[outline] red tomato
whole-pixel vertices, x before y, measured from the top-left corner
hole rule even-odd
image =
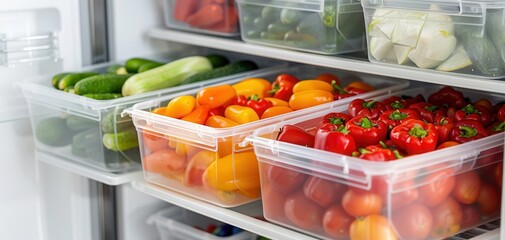
[[[203,180],[202,178],[205,171],[210,164],[215,161],[218,153],[206,150],[202,150],[191,157],[189,161],[185,170],[184,181],[185,186],[203,186]]]
[[[265,165],[266,169],[266,176],[268,180],[276,190],[287,195],[296,189],[300,189],[305,180],[306,176],[304,173],[273,165]]]
[[[472,227],[478,224],[480,219],[480,215],[476,207],[473,205],[462,204],[461,206],[463,217],[461,224],[461,228],[464,229],[471,227]]]
[[[345,211],[350,215],[356,217],[361,217],[373,214],[380,214],[382,206],[382,201],[381,197],[377,194],[370,192],[359,192],[349,189],[344,195],[342,199],[342,206]]]
[[[174,150],[170,149],[163,149],[152,153],[144,157],[143,165],[145,170],[149,172],[165,174],[169,174],[182,172],[186,166],[187,160],[185,156],[178,155]]]
[[[400,192],[396,193],[393,194],[391,200],[391,208],[394,210],[401,207],[411,203],[418,199],[419,197],[419,190],[416,188],[410,188],[412,189],[407,189]]]
[[[459,203],[451,197],[447,197],[443,202],[431,209],[433,217],[433,225],[431,233],[431,237],[436,238],[442,238],[451,236],[455,234],[460,231],[463,216],[461,207]]]
[[[321,227],[322,223],[323,209],[318,205],[314,203],[307,199],[302,191],[296,191],[288,196],[285,201],[284,210],[285,216],[296,226],[301,228],[305,230],[316,230]]]
[[[142,133],[142,143],[150,152],[154,152],[163,149],[168,148],[168,139],[148,130],[143,130]]]
[[[422,179],[422,184],[425,184],[418,188],[420,192],[419,201],[427,206],[435,206],[439,204],[447,198],[451,192],[455,184],[454,170],[452,168],[440,169],[428,168],[427,171],[435,171]],[[436,166],[443,168],[440,164]]]
[[[333,182],[316,177],[310,176],[305,182],[303,189],[306,197],[319,205],[323,207],[327,207],[337,202],[338,196]]]
[[[270,220],[279,220],[284,218],[284,209],[283,207],[285,203],[286,197],[285,195],[276,191],[269,183],[263,182],[262,185],[262,189],[261,193],[263,209],[264,217]]]
[[[399,235],[403,239],[407,239],[411,240],[424,239],[430,234],[433,222],[433,218],[431,213],[429,209],[423,205],[418,203],[412,203],[414,204],[407,205],[394,211],[392,214],[392,219],[393,225]]]
[[[349,229],[350,234],[350,239],[355,240],[397,240],[398,238],[392,228],[388,220],[383,216],[373,214],[375,215],[370,215],[364,218],[358,218],[354,220]]]
[[[501,195],[498,190],[497,188],[492,185],[485,183],[483,183],[481,189],[477,202],[478,206],[478,208],[481,214],[487,216],[492,216],[496,215],[499,211],[500,209],[501,199]]]
[[[452,195],[454,199],[462,203],[467,204],[471,204],[477,201],[481,188],[481,181],[479,175],[475,171],[471,170],[471,171],[466,172],[455,176],[455,183],[454,187],[452,191]]]
[[[334,238],[345,237],[349,236],[349,228],[354,219],[354,218],[348,215],[342,208],[339,204],[335,204],[330,207],[324,212],[323,219],[323,228],[328,235]]]

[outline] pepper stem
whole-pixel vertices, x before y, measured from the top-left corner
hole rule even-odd
[[[330,123],[334,125],[345,124],[345,120],[344,122],[343,118],[335,117],[331,117],[327,118],[327,119]]]
[[[480,114],[480,113],[476,107],[471,104],[469,104],[462,108],[462,109],[466,114],[470,114],[475,113]]]
[[[257,94],[253,94],[253,95],[249,97],[249,100],[258,101],[260,99]]]
[[[335,90],[340,94],[346,94],[347,92],[342,89],[336,82],[335,80],[332,80],[331,83],[332,86],[334,90]]]
[[[400,112],[399,110],[396,110],[389,115],[389,119],[394,120],[402,120],[408,117],[408,114]]]
[[[419,138],[423,138],[423,137],[427,136],[428,131],[423,129],[421,126],[417,125],[416,125],[410,129],[409,134],[409,135],[414,136]]]
[[[363,103],[363,107],[369,109],[373,108],[373,107],[377,101],[376,100],[372,100],[372,101],[365,102]]]
[[[461,126],[459,127],[460,131],[460,136],[467,138],[473,137],[477,135],[478,131],[474,128],[469,126]]]
[[[505,121],[501,122],[501,123],[497,125],[492,128],[493,131],[498,132],[505,131]]]
[[[274,95],[276,92],[280,90],[280,86],[278,84],[274,84],[271,90],[268,91],[268,94]]]
[[[365,117],[361,118],[359,123],[357,123],[357,125],[362,127],[365,128],[372,128],[375,124],[372,123],[369,118]]]

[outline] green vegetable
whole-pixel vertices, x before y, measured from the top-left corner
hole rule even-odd
[[[262,9],[261,13],[261,17],[268,22],[274,22],[278,20],[280,20],[280,11],[282,11],[278,8],[276,7],[266,6]]]
[[[82,157],[89,157],[89,153],[96,152],[97,147],[101,147],[101,142],[99,146],[98,144],[97,146],[97,142],[99,142],[101,136],[99,130],[95,128],[93,128],[83,131],[82,131],[74,135],[72,139],[71,150],[72,154]]]
[[[107,100],[119,98],[123,97],[122,94],[118,93],[88,93],[90,94],[86,94],[82,95],[82,96],[98,100]]]
[[[66,120],[66,124],[68,128],[74,131],[80,131],[86,129],[92,128],[96,128],[97,126],[97,122],[89,119],[74,115],[70,115]]]
[[[52,84],[54,88],[59,89],[58,86],[60,80],[64,77],[70,74],[74,74],[71,72],[62,72],[64,73],[60,73],[54,76],[53,76],[52,80]]]
[[[60,80],[58,84],[58,88],[61,90],[63,90],[68,87],[74,86],[76,84],[80,81],[86,78],[93,76],[98,75],[98,73],[92,72],[80,72],[82,73],[78,73],[70,74],[65,76]]]
[[[62,91],[70,93],[75,93],[74,86],[69,86],[67,87]]]
[[[222,67],[216,68],[212,70],[196,74],[184,80],[181,84],[187,84],[201,81],[216,78],[222,77],[247,71],[258,69],[258,66],[254,62],[247,60],[243,60],[233,63],[232,63]]]
[[[102,141],[104,146],[108,149],[115,151],[122,151],[137,147],[138,147],[138,140],[137,133],[135,129],[131,129],[126,131],[120,132],[116,134],[112,133],[107,133],[103,135],[103,137]]]
[[[457,28],[457,34],[464,47],[465,51],[475,67],[485,76],[494,77],[503,75],[503,64],[500,57],[499,53],[489,38],[486,33],[483,34],[476,28],[469,26],[462,26]]]
[[[132,76],[132,74],[123,75],[109,74],[101,74],[103,75],[98,75],[87,78],[80,81],[74,86],[75,93],[79,95],[94,93],[121,93],[121,88],[128,78]]]
[[[295,10],[287,8],[283,8],[280,13],[280,21],[284,24],[288,25],[295,24],[302,18],[302,12],[299,10]]]
[[[211,70],[213,69],[211,61],[208,58],[200,56],[192,56],[176,60],[159,67],[135,75],[129,78],[124,84],[122,88],[122,92],[123,96],[129,96],[146,92],[162,89],[179,85],[187,78],[195,74]]]
[[[284,34],[289,31],[293,29],[292,27],[278,23],[272,23],[267,26],[267,30],[269,33],[278,34]]]
[[[134,128],[134,126],[131,117],[127,115],[124,117],[122,117],[120,111],[116,112],[112,111],[108,113],[107,113],[101,121],[100,123],[102,131],[106,133],[120,132],[125,130]]]
[[[164,65],[160,63],[147,63],[142,65],[141,65],[138,70],[139,73],[144,72],[151,69]]]
[[[141,58],[130,58],[132,59],[128,59],[125,64],[125,67],[128,73],[137,73],[140,67],[145,64],[150,63],[156,63],[160,64],[161,63],[152,60]]]
[[[128,74],[128,73],[125,67],[121,65],[115,64],[117,65],[112,65],[107,68],[107,73],[111,73],[121,75]]]
[[[228,59],[225,57],[221,55],[217,54],[210,54],[205,56],[210,62],[212,66],[212,68],[216,68],[224,66],[229,64],[230,63]]]
[[[64,118],[56,117],[49,117],[51,118],[46,118],[42,120],[36,125],[35,132],[36,139],[42,143],[46,145],[53,146],[55,147],[68,145],[72,139],[73,132],[67,125]]]

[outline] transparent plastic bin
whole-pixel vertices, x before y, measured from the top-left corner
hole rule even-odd
[[[150,112],[155,109],[166,105],[171,99],[185,95],[196,95],[199,89],[172,95],[136,104],[131,108],[124,110],[131,116],[139,134],[141,152],[145,178],[148,182],[224,207],[233,207],[257,200],[260,192],[259,179],[257,168],[257,162],[251,146],[239,146],[243,139],[259,127],[274,124],[291,118],[326,109],[350,102],[354,98],[360,96],[375,96],[385,94],[408,86],[408,82],[403,80],[382,78],[369,75],[359,75],[363,81],[375,86],[376,90],[352,97],[248,123],[237,126],[225,128],[215,128],[157,114]],[[311,79],[321,73],[326,72],[343,75],[332,69],[308,66],[295,66],[279,71],[251,76],[266,79],[272,83],[280,73],[288,73],[300,79]],[[245,78],[237,78],[221,84],[236,84]],[[348,84],[353,78],[342,78],[342,85]]]
[[[358,0],[318,0],[314,1],[296,0],[287,1],[277,0],[236,0],[239,10],[239,14],[242,39],[247,42],[323,54],[337,54],[361,51],[366,49],[365,29],[362,8]]]
[[[398,160],[382,162],[368,160],[278,141],[276,139],[280,129],[287,124],[298,126],[306,130],[314,129],[324,115],[334,112],[347,112],[348,105],[342,105],[334,108],[260,128],[244,140],[253,144],[259,163],[264,217],[272,222],[324,239],[349,239],[350,232],[356,233],[365,232],[370,235],[362,235],[360,239],[442,239],[491,221],[500,217],[501,197],[501,176],[505,133],[500,133],[473,141],[427,153],[409,156]],[[486,203],[461,204],[452,193],[428,194],[431,189],[451,189],[452,184],[464,178],[472,178],[480,182],[482,198],[490,201]],[[369,99],[382,100],[390,96],[415,96],[420,94],[426,97],[439,90],[442,86],[426,86]],[[457,89],[474,101],[485,98],[498,103],[505,99],[503,95]],[[361,210],[363,215],[357,218],[347,212],[358,214]],[[479,191],[478,187],[469,189],[469,194],[473,191]],[[413,226],[419,226],[420,231],[411,230]],[[428,198],[442,196],[438,201]],[[405,216],[417,216],[414,220]]]
[[[211,1],[203,0],[163,0],[165,25],[169,28],[227,37],[235,37],[240,35],[239,27],[238,10],[236,10],[234,0]]]
[[[176,206],[172,206],[156,213],[148,218],[148,223],[156,225],[161,240],[238,240],[253,240],[257,239],[257,235],[243,230],[235,234],[228,236],[217,236],[205,231],[211,224],[217,227],[225,225],[224,223]]]
[[[254,61],[260,68],[256,70],[228,76],[144,93],[110,100],[97,100],[58,90],[52,87],[51,82],[52,76],[46,76],[40,79],[18,84],[28,104],[37,149],[44,152],[72,161],[87,165],[107,172],[122,172],[134,170],[139,170],[141,166],[140,161],[139,148],[135,146],[137,134],[130,117],[120,117],[123,109],[130,107],[139,102],[192,89],[196,89],[238,77],[244,77],[254,74],[270,71],[274,69],[281,69],[285,64],[278,61],[267,60],[262,58],[224,52],[220,52],[221,55],[225,56],[232,62],[247,59]],[[197,51],[177,52],[164,57],[159,57],[158,61],[167,62],[188,56],[209,54],[213,52],[198,50]],[[109,66],[116,65],[116,63],[112,63],[94,66],[86,69],[80,69],[74,72],[92,71],[101,73],[105,72]],[[109,141],[111,146],[118,146],[119,141],[129,144],[128,150],[110,150],[104,145],[103,141]]]
[[[452,1],[448,0],[432,1],[400,0],[361,0],[364,9],[365,21],[367,28],[368,55],[371,63],[392,64],[402,67],[419,68],[434,71],[453,73],[495,79],[505,77],[505,42],[503,37],[505,33],[504,21],[505,17],[505,1],[489,1],[485,0],[471,1]]]

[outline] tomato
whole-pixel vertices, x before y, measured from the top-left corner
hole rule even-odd
[[[323,207],[327,207],[337,202],[338,196],[333,182],[316,177],[310,176],[305,182],[303,189],[306,197],[319,205]]]
[[[480,219],[480,215],[476,207],[473,205],[462,204],[461,206],[463,217],[461,224],[461,228],[464,229],[471,227],[472,227],[478,224]]]
[[[485,183],[483,183],[481,189],[477,202],[478,206],[478,208],[481,214],[487,216],[491,216],[496,215],[496,213],[500,210],[501,198],[500,194],[496,187],[492,185]]]
[[[370,215],[364,218],[358,218],[354,220],[349,229],[350,235],[350,240],[394,240],[398,239],[389,222],[386,218],[380,215],[374,215]]]
[[[418,199],[419,197],[419,190],[416,188],[410,188],[412,189],[407,189],[393,194],[391,200],[391,208],[394,210],[401,207],[411,203]]]
[[[342,200],[342,206],[345,211],[350,215],[355,217],[359,217],[366,216],[372,214],[380,214],[382,206],[382,201],[381,197],[377,194],[370,192],[358,192],[351,189],[344,193]]]
[[[447,168],[445,169],[431,169],[431,171],[435,171],[422,179],[423,186],[419,187],[420,195],[419,199],[421,203],[425,204],[427,206],[434,206],[439,204],[447,198],[451,192],[455,184],[454,170],[451,168]],[[430,168],[426,169],[430,172]]]
[[[278,191],[285,194],[289,194],[296,189],[300,189],[305,180],[306,176],[304,173],[273,165],[265,165],[266,171],[266,176],[271,185]]]
[[[502,188],[503,178],[503,162],[499,162],[501,163],[496,164],[494,168],[493,175],[493,179],[495,184],[500,188]]]
[[[354,218],[348,215],[342,208],[339,203],[331,206],[324,212],[323,216],[322,225],[323,223],[323,228],[328,235],[335,238],[342,237],[347,237],[349,234],[349,228],[354,219]]]
[[[165,137],[159,135],[161,134],[155,134],[157,133],[147,130],[142,130],[142,142],[145,147],[151,152],[154,152],[163,149],[168,148],[168,139]]]
[[[206,150],[202,150],[192,156],[187,165],[185,170],[184,181],[185,186],[203,186],[203,175],[208,166],[217,159],[217,154],[218,153]]]
[[[323,209],[318,205],[314,203],[305,197],[303,191],[297,191],[290,194],[286,199],[284,207],[284,213],[287,218],[296,226],[301,228],[305,230],[316,230],[321,227],[322,223]]]
[[[147,155],[144,157],[143,166],[146,171],[155,173],[168,174],[182,172],[186,166],[187,160],[185,156],[178,155],[174,150],[170,149],[162,149]]]
[[[456,175],[455,179],[455,183],[454,187],[452,191],[452,196],[459,202],[467,204],[471,204],[477,201],[481,188],[481,181],[479,176],[476,171],[469,171],[464,173]]]
[[[340,86],[340,78],[337,76],[331,73],[323,73],[321,74],[317,75],[315,79],[324,81],[328,83],[332,84],[332,81],[335,81],[335,85],[336,84]]]
[[[284,218],[284,209],[283,207],[285,203],[286,197],[284,194],[280,193],[273,188],[269,183],[263,182],[262,185],[262,189],[261,194],[264,217],[271,220],[276,220]]]
[[[451,236],[460,231],[463,215],[462,210],[459,203],[451,197],[449,195],[443,202],[431,209],[433,217],[433,225],[431,233],[431,237],[436,238],[442,238]]]
[[[433,223],[433,218],[431,213],[429,209],[423,205],[418,203],[412,203],[414,204],[407,205],[394,211],[392,214],[392,219],[393,225],[399,235],[403,239],[415,240],[418,239],[424,239],[430,234]]]

